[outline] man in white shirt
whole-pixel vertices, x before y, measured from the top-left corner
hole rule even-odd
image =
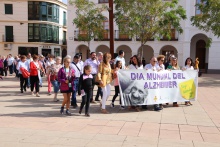
[[[125,67],[126,69],[124,56],[125,54],[123,50],[120,50],[118,55],[115,59],[114,65],[115,64],[116,64],[117,61],[121,61],[122,63],[122,69],[125,69]]]
[[[32,56],[31,58],[31,53],[28,53],[26,61],[27,61],[29,67],[30,69],[30,62],[34,61],[33,60]],[[30,83],[30,78],[29,76],[28,81],[27,88],[29,88],[31,84]],[[30,72],[30,71],[29,70],[29,72]]]
[[[13,67],[14,59],[11,54],[9,54],[8,62],[9,72],[11,76],[13,73]]]
[[[150,61],[150,64],[145,65],[144,69],[149,70],[157,71],[158,69],[157,58],[156,57],[152,57]],[[156,111],[160,111],[162,109],[157,105],[159,104],[155,104],[154,106],[154,110]],[[143,109],[147,109],[147,106],[145,105],[142,106]]]
[[[102,99],[103,93],[102,88],[98,86],[97,95],[96,93],[95,101],[100,101],[99,98],[100,95]],[[101,63],[103,60],[103,53],[102,52],[98,52],[97,57],[98,57],[98,61]]]
[[[94,76],[92,77],[96,77],[96,76],[98,72],[98,67],[100,63],[97,58],[96,55],[96,53],[95,52],[91,52],[90,55],[91,57],[84,62],[84,68],[86,65],[90,65],[92,68],[92,72],[90,73]],[[93,94],[94,86],[93,88],[91,96],[92,94],[92,96],[90,100],[91,103],[96,103],[93,99]]]
[[[76,108],[77,106],[76,94],[78,90],[79,80],[79,79],[81,75],[82,73],[83,75],[83,67],[80,63],[79,60],[80,62],[80,57],[77,55],[75,55],[73,61],[70,66],[73,70],[74,68],[75,73],[74,86],[74,91],[72,93],[71,106],[73,106],[73,108]]]

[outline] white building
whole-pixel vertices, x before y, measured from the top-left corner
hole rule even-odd
[[[159,54],[163,54],[167,56],[172,52],[178,57],[179,65],[183,66],[187,57],[191,57],[195,62],[195,58],[198,57],[200,61],[199,68],[200,66],[201,71],[211,73],[220,73],[220,57],[219,59],[220,51],[220,39],[213,35],[211,32],[209,33],[204,32],[191,25],[190,17],[201,13],[199,10],[196,10],[195,5],[198,0],[180,0],[179,5],[182,5],[186,10],[187,20],[181,21],[181,25],[184,31],[184,34],[178,34],[174,29],[172,35],[172,39],[169,41],[163,38],[159,41],[155,40],[149,41],[147,43],[144,47],[144,57],[147,63],[153,55],[158,56]],[[109,52],[109,34],[107,33],[102,41],[97,41],[95,40],[91,41],[90,49],[88,49],[87,42],[77,41],[78,36],[80,33],[77,28],[73,25],[72,21],[76,16],[75,12],[76,8],[71,5],[68,5],[68,20],[72,20],[68,22],[68,28],[69,28],[67,36],[68,36],[68,54],[72,55],[80,51],[83,55],[83,60],[87,59],[90,52],[98,52],[100,51],[105,52]],[[131,38],[127,35],[123,35],[118,33],[118,27],[115,23],[114,30],[115,28],[115,37],[114,52],[117,54],[119,50],[124,50],[126,55],[125,56],[127,64],[131,56],[134,55],[139,54],[140,50],[140,42],[135,38]],[[106,21],[102,23],[107,31],[109,27],[108,22],[109,13],[107,11],[102,13],[106,16]],[[98,5],[105,3],[108,5],[108,0],[91,0]],[[206,43],[209,37],[212,38],[213,41],[210,48],[206,48]]]
[[[67,10],[67,5],[62,2],[62,0],[9,0],[0,0],[0,37],[1,35],[0,44],[0,55],[6,55],[10,54],[15,55],[20,54],[27,55],[27,53],[48,55],[46,54],[53,54],[56,56],[61,56],[63,50],[64,57],[67,53],[66,48],[66,34],[67,28],[66,24]]]

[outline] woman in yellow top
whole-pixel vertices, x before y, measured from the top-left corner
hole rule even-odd
[[[101,102],[102,107],[101,112],[105,114],[109,113],[107,112],[105,106],[106,108],[106,102],[108,98],[110,95],[111,89],[109,88],[111,88],[110,84],[112,80],[112,72],[110,64],[111,58],[111,54],[109,53],[105,53],[103,57],[103,62],[101,62],[98,69],[98,73],[97,78],[100,84],[99,85],[102,89],[103,92],[102,103]]]

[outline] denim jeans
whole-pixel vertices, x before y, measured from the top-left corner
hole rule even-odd
[[[102,99],[103,96],[103,93],[102,88],[98,86],[97,94],[96,95],[95,100],[98,100],[99,98],[100,95]]]
[[[76,105],[77,104],[76,95],[76,94],[78,90],[79,78],[76,78],[74,81],[74,89],[72,93],[72,96],[71,105]]]
[[[9,73],[12,74],[13,74],[13,65],[10,65],[9,68]]]
[[[56,80],[52,81],[51,82],[53,86],[54,93],[58,93],[58,92],[60,88],[60,83]]]

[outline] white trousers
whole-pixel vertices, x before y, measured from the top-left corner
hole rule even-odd
[[[102,88],[103,93],[102,102],[102,109],[105,109],[106,105],[106,102],[109,96],[110,96],[111,90],[111,86],[112,85],[108,84],[106,86]]]

